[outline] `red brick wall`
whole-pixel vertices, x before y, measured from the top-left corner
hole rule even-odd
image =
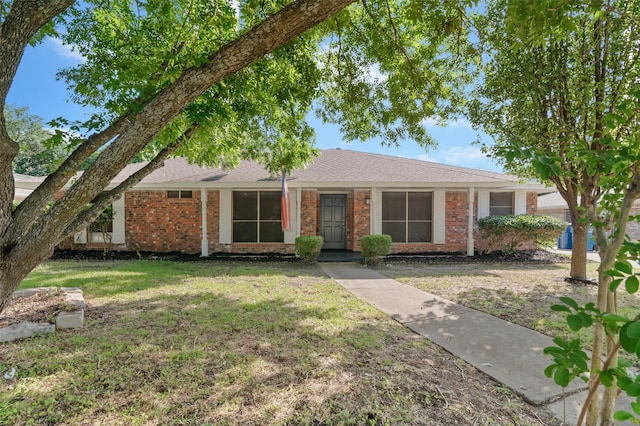
[[[354,234],[353,230],[354,222],[354,206],[353,191],[346,194],[347,203],[346,220],[346,250],[353,250],[354,244]]]
[[[371,195],[370,191],[354,191],[353,198],[353,218],[350,229],[352,229],[353,241],[352,245],[349,248],[355,251],[361,251],[360,238],[371,233],[370,226],[370,219],[371,205],[366,203],[366,199],[370,199]]]
[[[219,252],[223,250],[219,243],[219,238],[220,232],[219,228],[220,202],[220,192],[217,190],[209,190],[207,193],[207,233],[208,247],[210,252]]]
[[[200,191],[195,190],[191,199],[173,199],[167,198],[166,191],[130,191],[125,194],[125,234],[128,248],[132,250],[162,252],[168,252],[175,251],[187,253],[199,253],[201,249],[201,204]]]
[[[537,212],[537,193],[535,192],[527,192],[526,199],[526,213],[529,214],[536,214]]]
[[[393,253],[412,253],[435,252],[466,252],[467,246],[467,217],[468,195],[468,191],[448,191],[445,195],[445,244],[421,243],[393,243],[392,250]]]
[[[306,236],[313,236],[318,235],[318,230],[319,204],[319,197],[317,191],[307,191],[303,190],[302,193],[300,222],[301,220],[301,235]]]
[[[195,190],[191,199],[170,199],[166,197],[166,191],[130,191],[125,194],[125,225],[126,249],[131,250],[164,252],[177,251],[188,253],[198,253],[201,249],[201,209],[200,190]],[[445,195],[445,244],[419,243],[403,244],[395,243],[392,249],[393,253],[406,252],[465,252],[467,245],[467,201],[468,195],[466,191],[448,191]],[[236,243],[222,246],[218,243],[219,237],[220,194],[218,190],[209,190],[207,197],[207,234],[210,252],[229,251],[239,253],[261,253],[270,252],[291,253],[295,250],[293,245],[281,243],[261,244]],[[370,234],[370,221],[371,207],[365,200],[371,197],[370,191],[355,191],[347,194],[347,249],[360,251],[360,237]],[[301,235],[319,235],[319,220],[320,197],[317,191],[302,191],[300,223]],[[528,191],[526,199],[528,213],[535,213],[537,209],[537,193]],[[474,218],[477,218],[477,195],[474,201]],[[102,244],[96,244],[97,249]]]
[[[282,243],[231,243],[229,252],[234,253],[247,253],[251,254],[256,253],[279,253],[286,254],[295,252],[295,248],[294,245]]]

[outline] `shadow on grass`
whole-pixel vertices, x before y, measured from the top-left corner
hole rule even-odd
[[[191,293],[189,288],[171,292],[169,279],[158,292],[131,300],[103,300],[87,307],[85,327],[0,347],[0,372],[16,368],[16,377],[0,383],[0,424],[261,424],[416,424],[444,425],[498,422],[505,424],[517,417],[534,422],[534,417],[527,418],[504,392],[490,392],[495,384],[484,376],[356,300],[337,286],[295,285],[280,284],[282,288],[254,284],[226,293],[215,292],[215,277],[225,277],[224,271],[186,269],[193,277],[214,277],[210,290]],[[100,294],[104,281],[88,283],[87,292]],[[152,282],[154,268],[143,273]],[[124,293],[137,290],[126,282]],[[465,390],[458,392],[462,380]],[[257,283],[266,277],[257,275]]]
[[[175,285],[179,281],[202,278],[206,279],[228,277],[268,277],[282,275],[289,277],[319,277],[325,275],[315,266],[306,267],[297,262],[279,262],[259,263],[202,261],[193,263],[158,260],[125,260],[92,262],[59,260],[45,262],[28,276],[19,288],[26,288],[46,286],[65,287],[77,287],[97,297],[106,297]]]

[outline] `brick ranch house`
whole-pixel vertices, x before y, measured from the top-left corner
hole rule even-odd
[[[392,236],[394,253],[455,252],[473,254],[476,247],[473,232],[476,219],[492,214],[510,214],[537,213],[537,192],[544,187],[535,183],[521,183],[513,176],[398,157],[339,149],[321,151],[321,156],[303,170],[297,170],[287,177],[291,210],[291,229],[283,231],[280,220],[281,177],[270,176],[258,163],[244,161],[235,169],[228,171],[191,164],[181,158],[167,160],[162,168],[152,173],[113,204],[114,217],[110,231],[113,250],[198,253],[204,256],[217,252],[240,253],[293,253],[295,237],[302,235],[320,235],[324,237],[324,249],[360,250],[360,238],[365,235],[386,233]],[[75,235],[72,245],[76,248],[98,249],[103,247],[103,234],[86,231]],[[114,186],[143,165],[129,164],[112,182]],[[17,177],[16,188],[33,189],[37,184],[32,180]]]

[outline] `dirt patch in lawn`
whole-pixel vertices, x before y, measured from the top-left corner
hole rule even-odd
[[[22,297],[11,296],[6,307],[0,316],[0,328],[5,327],[21,322],[48,323],[55,323],[57,315],[65,309],[65,302],[63,292],[59,289],[52,289],[49,291],[44,291],[28,296],[20,296]]]

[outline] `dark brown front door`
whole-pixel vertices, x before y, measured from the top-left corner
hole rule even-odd
[[[324,243],[323,248],[328,249],[346,249],[346,195],[340,194],[321,194],[320,206],[321,208],[321,221],[320,223],[321,235],[324,239]]]

